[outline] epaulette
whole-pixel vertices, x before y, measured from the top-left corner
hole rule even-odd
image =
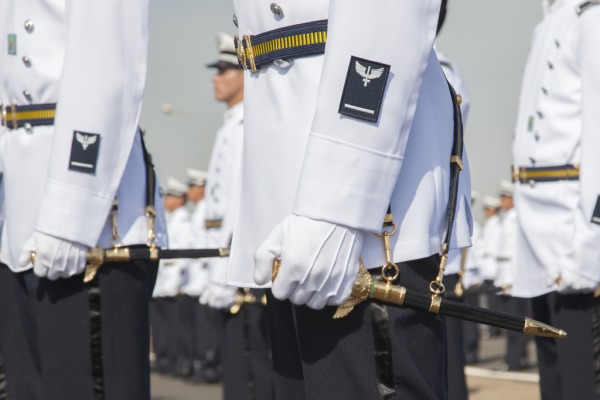
[[[600,0],[589,0],[584,2],[577,6],[575,10],[576,12],[579,16],[583,14],[586,10],[595,5],[600,5]]]

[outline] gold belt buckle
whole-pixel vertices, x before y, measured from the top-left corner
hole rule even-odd
[[[252,72],[256,72],[257,68],[255,63],[255,59],[254,52],[251,41],[252,35],[243,35],[243,37],[235,36],[234,39],[237,45],[237,55],[238,59],[242,66],[243,70],[247,70],[248,69]],[[249,68],[247,62],[249,62]]]
[[[237,58],[241,65],[243,70],[247,69],[246,61],[247,61],[246,55],[243,43],[243,41],[237,34],[234,38],[236,45]]]
[[[4,104],[0,104],[1,113],[0,118],[0,120],[1,126],[7,127],[7,114],[6,107]]]
[[[17,119],[17,112],[16,107],[17,107],[15,102],[13,102],[11,109],[11,118],[13,126],[13,130],[14,128],[15,130],[18,128]]]
[[[528,182],[528,178],[527,169],[524,167],[520,167],[514,166],[512,176],[513,174],[513,182],[518,183],[525,184]]]

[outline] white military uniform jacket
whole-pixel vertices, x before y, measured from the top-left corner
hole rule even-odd
[[[160,260],[158,273],[153,295],[153,297],[175,297],[186,283],[187,279],[188,268],[193,264],[193,260],[187,259]],[[169,249],[188,249],[193,247],[193,237],[190,219],[190,213],[186,207],[182,206],[171,212],[167,212],[167,230],[169,237]]]
[[[494,215],[486,219],[481,232],[481,238],[477,247],[479,255],[482,276],[484,280],[493,281],[497,275],[498,264],[497,260],[501,237],[501,222],[498,215]]]
[[[0,103],[21,105],[57,103],[55,125],[9,130],[2,128],[4,133],[0,147],[6,192],[6,218],[2,238],[2,257],[14,271],[20,271],[17,261],[24,244],[35,229],[46,234],[92,247],[97,245],[108,246],[111,237],[108,216],[115,196],[119,201],[118,229],[124,245],[146,243],[148,233],[145,215],[145,171],[138,129],[138,123],[146,74],[149,6],[147,0],[86,2],[65,0],[40,0],[32,1],[2,0],[0,7]],[[97,134],[96,144],[99,148],[95,173],[83,173],[69,169],[72,146],[84,145],[75,140],[75,131]],[[157,224],[160,245],[165,245],[164,224],[162,206],[158,200],[159,218]]]
[[[196,297],[200,295],[208,281],[208,269],[206,265],[206,260],[202,259],[190,260],[189,266],[187,270],[187,278],[185,283],[181,290],[187,295]],[[190,248],[207,248],[205,224],[205,201],[202,200],[194,206],[190,219],[191,226],[190,227],[192,239]]]
[[[234,0],[240,35],[257,34],[291,25],[328,19],[326,54],[294,59],[289,63],[271,64],[245,76],[245,136],[241,194],[228,279],[231,284],[242,286],[254,285],[252,264],[254,253],[274,226],[291,213],[367,231],[362,255],[368,268],[382,265],[385,260],[382,240],[373,233],[381,231],[387,208],[391,205],[398,231],[392,238],[394,260],[398,262],[426,257],[440,252],[445,231],[450,171],[449,160],[453,138],[453,110],[448,87],[433,47],[440,6],[439,0],[388,0],[366,3],[356,0],[278,0],[279,9],[271,6],[272,0]],[[340,115],[338,111],[351,55],[391,66],[377,123]],[[471,226],[469,169],[462,172],[456,222],[451,248],[470,246]]]
[[[551,5],[544,1],[545,17],[534,30],[533,41],[524,76],[513,148],[513,162],[515,166],[538,167],[572,164],[580,166],[580,180],[520,185],[515,186],[515,205],[517,209],[519,227],[518,266],[514,289],[514,295],[529,297],[537,296],[556,290],[590,290],[600,283],[600,219],[594,217],[594,209],[600,206],[600,167],[600,111],[600,6],[594,4],[579,15],[576,8],[584,1],[576,0],[557,0]]]
[[[516,210],[513,208],[505,212],[501,218],[500,229],[500,239],[498,245],[497,269],[496,276],[494,280],[494,285],[504,289],[503,294],[511,294],[515,278],[515,272],[517,267],[516,260],[517,221]]]
[[[221,226],[205,230],[208,248],[229,247],[231,242],[234,231],[235,213],[238,205],[244,134],[243,120],[244,116],[244,108],[243,103],[238,103],[225,112],[223,125],[217,132],[209,164],[205,195],[206,211],[205,217],[208,221],[221,220]],[[222,284],[226,284],[228,259],[224,258],[213,258],[208,260],[210,271],[210,280]],[[246,269],[251,268],[251,264],[246,264]]]

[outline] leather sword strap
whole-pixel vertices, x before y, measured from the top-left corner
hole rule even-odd
[[[454,123],[453,146],[450,161],[450,187],[448,204],[447,209],[447,225],[446,234],[444,242],[444,250],[448,251],[451,239],[451,235],[456,214],[458,196],[459,180],[460,173],[463,169],[462,157],[464,144],[463,141],[463,127],[462,116],[460,106],[460,97],[448,81],[448,86],[450,91],[453,105]]]
[[[146,206],[149,207],[155,208],[155,198],[156,176],[153,162],[151,154],[147,150],[145,143],[144,137],[145,133],[142,129],[140,137],[143,155],[145,165],[146,179],[146,184],[145,188],[146,196],[145,195]]]

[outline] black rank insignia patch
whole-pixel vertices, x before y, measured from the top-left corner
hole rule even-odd
[[[69,164],[69,170],[87,173],[91,174],[95,174],[100,144],[100,135],[97,134],[74,131]]]
[[[598,198],[592,217],[591,222],[596,224],[600,225],[600,196],[598,196]]]
[[[350,62],[339,108],[339,113],[350,116],[374,122],[377,122],[390,69],[389,65],[379,63],[352,56]]]

